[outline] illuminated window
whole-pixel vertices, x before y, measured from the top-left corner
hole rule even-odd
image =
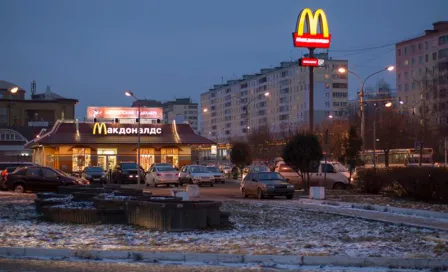
[[[173,165],[173,167],[178,167],[178,159],[179,161],[178,154],[178,149],[176,148],[162,148],[161,151],[161,162],[164,163],[169,163]]]
[[[73,148],[72,159],[72,171],[75,172],[79,172],[84,170],[84,168],[90,166],[91,158],[91,152],[90,148]]]

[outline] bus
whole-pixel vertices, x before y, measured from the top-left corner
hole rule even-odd
[[[388,156],[389,160],[389,166],[394,167],[411,167],[420,165],[420,150],[413,148],[406,148],[402,149],[390,149]],[[422,166],[429,167],[434,166],[433,159],[433,148],[423,148],[422,155]],[[380,150],[375,150],[376,164],[379,167],[385,167],[385,153],[382,149]],[[373,150],[365,150],[362,157],[364,162],[367,167],[373,166]]]

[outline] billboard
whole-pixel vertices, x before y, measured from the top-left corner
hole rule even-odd
[[[296,26],[296,30],[293,34],[294,47],[321,48],[329,48],[331,40],[331,35],[329,31],[327,18],[325,12],[321,9],[317,9],[314,14],[310,8],[303,9],[298,18]],[[305,29],[305,23],[307,23],[307,27]],[[321,33],[318,33],[319,27]]]
[[[87,107],[87,118],[90,119],[96,118],[99,119],[116,119],[114,118],[123,119],[134,119],[138,118],[138,108],[134,107]],[[141,119],[163,119],[163,108],[151,108],[141,107],[140,112]]]

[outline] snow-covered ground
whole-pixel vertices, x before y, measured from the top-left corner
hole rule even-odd
[[[12,246],[83,249],[126,249],[156,251],[201,252],[252,254],[307,255],[382,256],[393,257],[429,257],[448,258],[447,233],[410,227],[394,225],[334,215],[303,211],[286,210],[273,206],[269,202],[263,203],[258,201],[234,202],[224,202],[221,209],[232,212],[231,220],[234,224],[234,228],[229,230],[202,231],[181,233],[172,233],[153,231],[137,227],[124,225],[78,225],[50,223],[42,221],[36,216],[32,199],[24,199],[17,201],[12,198],[11,201],[0,201],[0,246]]]

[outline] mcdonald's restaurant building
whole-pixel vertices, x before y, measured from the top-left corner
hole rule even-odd
[[[84,123],[73,121],[57,121],[51,130],[44,134],[40,135],[25,145],[33,150],[33,162],[45,166],[53,167],[69,173],[81,172],[86,166],[99,166],[106,170],[114,169],[119,162],[136,162],[138,154],[138,135],[140,130],[140,159],[141,165],[146,171],[154,163],[169,163],[178,168],[192,163],[192,151],[200,146],[205,147],[216,144],[212,141],[196,134],[191,127],[187,124],[142,124],[139,131],[137,124],[101,123]]]

